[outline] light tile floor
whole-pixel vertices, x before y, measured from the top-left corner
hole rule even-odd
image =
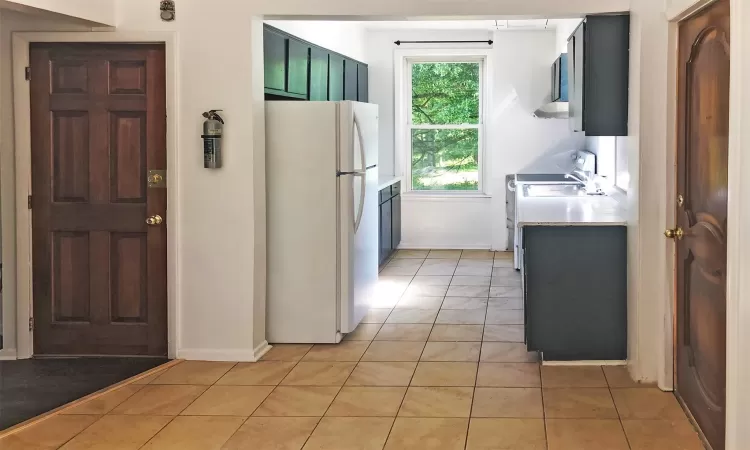
[[[523,316],[519,275],[512,269],[510,255],[483,251],[435,251],[399,251],[381,273],[378,303],[362,324],[339,345],[277,345],[258,363],[183,362],[157,375],[120,388],[0,440],[2,450],[33,449],[111,449],[394,450],[696,450],[704,448],[673,395],[633,382],[623,367],[540,367],[534,354],[526,352],[523,342]]]

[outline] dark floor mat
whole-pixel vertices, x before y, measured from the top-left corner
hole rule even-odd
[[[59,359],[35,359],[11,361],[0,361],[0,430],[7,428],[72,401],[160,365],[169,360],[161,358],[63,358]]]

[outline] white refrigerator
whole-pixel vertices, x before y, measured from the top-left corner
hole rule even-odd
[[[267,335],[269,343],[339,343],[345,333],[352,332],[363,319],[373,302],[378,276],[378,105],[348,101],[338,102],[270,101],[266,103],[267,258]]]

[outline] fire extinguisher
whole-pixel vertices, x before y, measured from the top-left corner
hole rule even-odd
[[[204,168],[220,168],[222,165],[222,159],[221,155],[222,151],[221,145],[224,121],[218,112],[222,110],[211,110],[201,114],[206,119],[203,124],[203,133],[202,137],[204,144]]]

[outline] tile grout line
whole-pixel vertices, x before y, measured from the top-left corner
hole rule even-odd
[[[399,418],[399,414],[403,406],[407,394],[412,384],[415,375],[420,363],[430,337],[434,329],[440,310],[442,307],[442,301],[441,305],[431,327],[430,331],[427,336],[425,343],[419,357],[416,362],[415,368],[411,375],[405,391],[395,415],[391,426],[385,440],[382,448],[385,448],[395,425],[396,420]],[[410,286],[417,274],[415,274],[406,289]],[[420,266],[420,269],[427,259],[426,257]],[[443,303],[445,300],[445,296],[443,296]],[[427,256],[429,256],[429,252],[433,250],[429,250]]]
[[[173,416],[155,433],[140,446],[139,445],[138,449],[142,449],[170,424],[178,417],[188,408],[203,395],[213,386],[225,375],[231,370],[239,364],[236,361],[230,368],[221,375],[211,384],[202,392],[191,401],[182,409],[178,413]],[[147,416],[150,414],[139,414],[136,416]],[[111,414],[108,413],[101,417],[104,417]],[[191,384],[180,384],[183,386]],[[162,385],[153,385],[156,386],[164,386]],[[150,381],[147,385],[151,385]],[[165,374],[169,369],[163,373]],[[200,386],[205,386],[203,385],[197,385]],[[116,408],[115,406],[112,411]],[[124,400],[121,404],[125,402]],[[159,377],[155,378],[158,379]]]
[[[251,413],[243,422],[233,434],[225,441],[223,445],[234,437],[239,431],[249,420],[262,405],[281,385],[281,384],[291,373],[299,364],[302,360],[310,351],[314,345],[313,343],[308,349],[298,360],[294,361],[274,361],[277,362],[293,362],[294,364],[286,374],[282,378],[271,390]],[[264,360],[259,360],[259,362]]]
[[[472,421],[473,415],[473,410],[474,402],[476,397],[476,393],[478,381],[478,377],[480,368],[481,360],[482,349],[484,342],[484,329],[486,325],[487,309],[485,309],[485,322],[482,326],[482,335],[480,345],[479,354],[477,358],[477,370],[475,374],[474,386],[473,387],[472,399],[469,411],[469,417],[467,423],[467,428],[465,441],[464,446],[465,450],[468,448],[468,443],[470,430],[470,426]]]
[[[328,412],[344,388],[354,372],[361,362],[363,357],[374,341],[374,338],[370,341],[362,354],[356,362],[352,370],[348,375],[333,398],[316,425],[312,430],[307,438],[303,444],[302,449],[305,446],[314,433],[317,428],[319,427],[322,420],[326,417]]]
[[[616,404],[612,390],[612,388],[604,370],[603,366],[600,366],[600,370],[601,370],[606,382],[608,391],[612,400],[615,410],[618,416],[618,421],[622,430],[627,445],[629,449],[633,449],[629,439],[624,427],[622,416]]]

